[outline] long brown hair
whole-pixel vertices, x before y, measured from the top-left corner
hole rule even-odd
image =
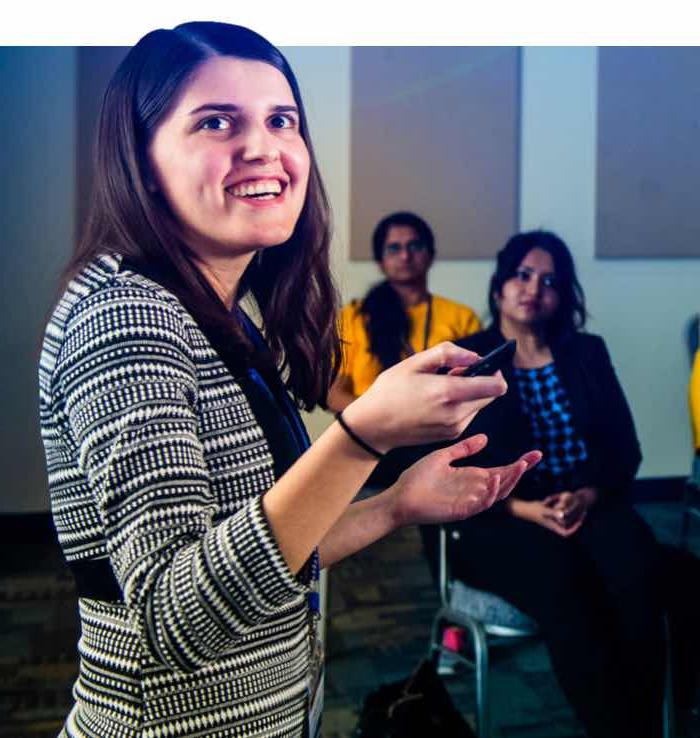
[[[275,362],[297,404],[309,410],[323,401],[340,365],[340,345],[336,317],[339,299],[329,268],[330,224],[329,206],[311,143],[303,103],[296,78],[281,52],[260,35],[244,27],[214,22],[194,22],[147,34],[130,51],[111,79],[104,97],[97,134],[94,159],[95,175],[91,203],[84,233],[63,276],[63,286],[101,253],[119,254],[148,273],[159,275],[159,280],[175,294],[198,321],[229,347],[228,355],[234,357],[234,370],[244,371],[255,352],[239,321],[227,311],[195,264],[174,217],[161,194],[148,191],[147,149],[156,129],[197,66],[212,56],[229,56],[266,62],[280,71],[288,82],[299,110],[301,135],[309,151],[311,165],[306,199],[291,237],[284,244],[271,248],[252,260],[239,285],[237,300],[252,292],[261,312],[266,338]]]

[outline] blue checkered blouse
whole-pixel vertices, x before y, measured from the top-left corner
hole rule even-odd
[[[587,449],[584,441],[573,426],[570,403],[553,362],[545,366],[532,369],[514,368],[514,374],[521,400],[521,408],[529,418],[535,444],[543,453],[543,459],[539,466],[540,472],[548,472],[555,477],[560,477],[573,470],[576,465],[587,459]]]

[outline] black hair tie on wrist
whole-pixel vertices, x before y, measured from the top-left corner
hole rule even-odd
[[[348,425],[342,415],[342,411],[335,413],[335,418],[346,433],[355,443],[368,453],[378,459],[382,459],[385,455],[374,448],[367,443],[354,432]]]

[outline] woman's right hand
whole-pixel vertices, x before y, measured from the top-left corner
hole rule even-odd
[[[544,527],[562,537],[569,537],[578,531],[585,521],[585,515],[581,516],[577,521],[568,527],[563,524],[550,505],[544,501],[536,500],[531,501],[514,498],[510,498],[506,503],[506,507],[513,516]]]
[[[415,354],[380,374],[368,391],[345,409],[344,416],[350,426],[369,444],[383,452],[395,447],[442,441],[458,437],[480,410],[507,390],[507,385],[500,372],[494,376],[476,377],[462,377],[457,374],[480,358],[477,354],[445,341],[428,350]],[[437,374],[438,370],[445,367],[449,368],[448,374]]]

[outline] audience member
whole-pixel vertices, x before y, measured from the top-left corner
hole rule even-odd
[[[689,703],[697,675],[698,642],[690,595],[700,580],[699,562],[689,555],[657,543],[649,527],[629,503],[628,494],[642,457],[630,410],[602,338],[582,332],[586,319],[584,296],[568,247],[553,233],[536,231],[513,236],[499,253],[489,288],[491,327],[458,343],[484,355],[508,339],[518,340],[514,363],[504,371],[510,390],[482,412],[471,429],[485,433],[490,441],[476,460],[493,465],[530,445],[543,451],[540,467],[521,481],[511,497],[483,515],[456,525],[463,533],[448,553],[454,575],[468,583],[502,596],[538,621],[561,685],[591,738],[660,738],[665,655],[663,614],[666,609],[671,623],[680,702]],[[431,525],[421,527],[429,557],[435,569],[437,531]],[[420,452],[413,449],[405,458],[405,463]]]
[[[372,245],[374,258],[385,277],[384,281],[372,287],[361,301],[354,301],[344,307],[341,314],[341,338],[343,342],[343,362],[328,397],[328,406],[334,410],[341,410],[366,391],[382,370],[394,365],[404,357],[446,341],[464,337],[480,330],[479,319],[470,307],[428,292],[427,275],[435,257],[434,237],[431,228],[423,219],[412,213],[398,212],[383,218],[375,228]]]

